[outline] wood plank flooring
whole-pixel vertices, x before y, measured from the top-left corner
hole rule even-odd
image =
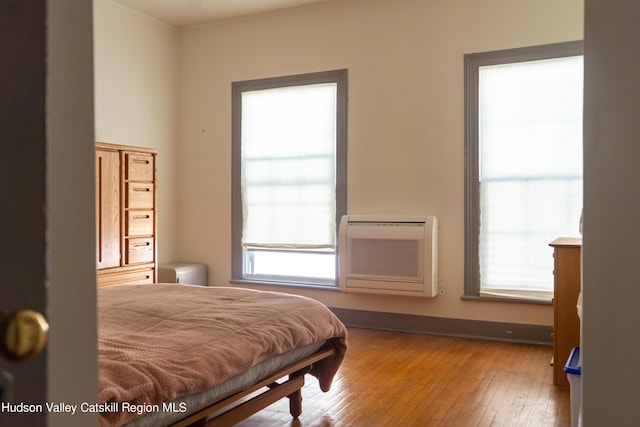
[[[321,393],[315,378],[308,375],[303,391],[303,411],[299,419],[293,420],[288,412],[288,401],[284,399],[238,424],[242,427],[271,426],[313,427],[442,426],[536,426],[570,426],[570,387],[553,385],[551,361],[552,347],[542,346],[349,328],[349,350],[329,393]]]

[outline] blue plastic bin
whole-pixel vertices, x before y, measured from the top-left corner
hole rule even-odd
[[[581,377],[580,354],[580,347],[575,347],[570,354],[568,359],[565,365],[564,370],[567,374],[568,379],[570,386],[571,414],[571,427],[577,427],[581,426],[581,407],[582,403],[581,394]]]

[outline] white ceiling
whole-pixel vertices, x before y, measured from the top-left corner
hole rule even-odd
[[[221,20],[304,6],[325,2],[331,0],[112,0],[118,3],[169,24],[178,28],[194,26]]]

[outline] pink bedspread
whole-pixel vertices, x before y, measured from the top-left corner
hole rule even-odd
[[[311,299],[287,294],[223,287],[202,287],[173,284],[156,284],[152,285],[127,285],[98,288],[99,326],[99,402],[161,403],[209,389],[261,362],[272,356],[303,346],[327,340],[327,345],[336,349],[335,356],[322,362],[315,374],[323,391],[328,391],[346,350],[346,328],[325,306]],[[135,413],[107,413],[100,417],[103,426],[119,425],[136,417]]]

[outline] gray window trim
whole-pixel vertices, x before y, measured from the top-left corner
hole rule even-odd
[[[464,291],[463,299],[508,302],[547,304],[549,303],[530,300],[511,300],[498,298],[480,297],[479,257],[478,253],[479,215],[479,184],[478,180],[479,172],[478,116],[479,68],[485,66],[541,60],[583,55],[583,41],[571,41],[567,42],[469,54],[464,54],[465,86],[465,192],[465,258]]]
[[[324,83],[337,83],[337,101],[336,202],[336,230],[338,230],[340,218],[347,212],[347,79],[348,73],[347,69],[334,70],[278,77],[232,82],[232,192],[231,199],[232,211],[231,240],[232,238],[231,283],[259,283],[272,285],[279,283],[272,281],[248,280],[243,277],[242,248],[241,244],[243,215],[242,211],[241,184],[241,121],[242,111],[241,94],[246,91]],[[336,255],[336,282],[337,287],[337,259]],[[289,287],[292,283],[286,283]],[[308,285],[315,287],[319,285]],[[302,283],[296,285],[306,285]]]

